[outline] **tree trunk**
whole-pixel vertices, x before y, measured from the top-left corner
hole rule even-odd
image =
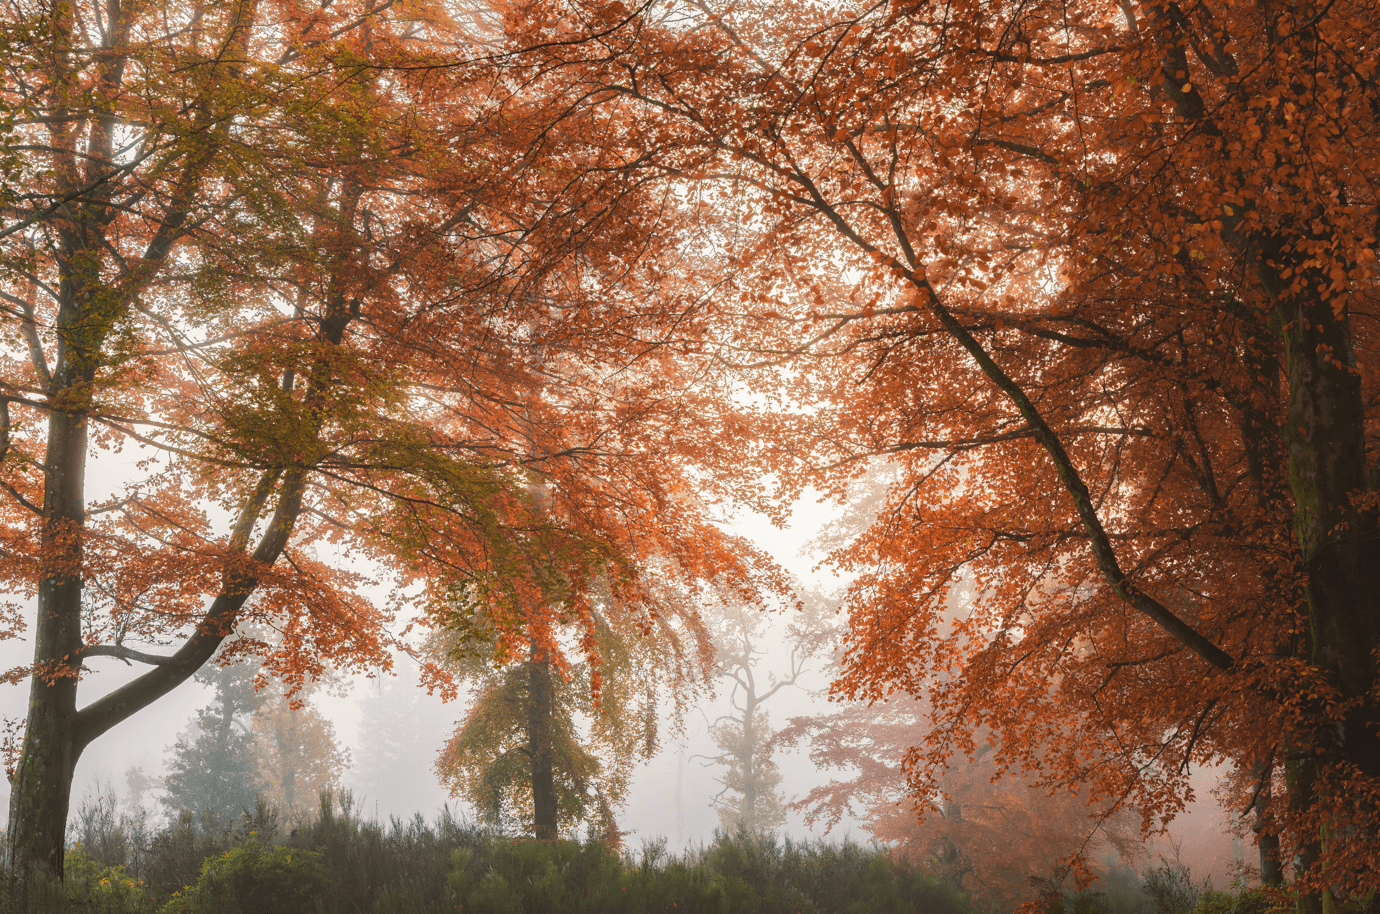
[[[1253,804],[1254,819],[1253,830],[1257,836],[1260,864],[1260,876],[1263,886],[1279,886],[1283,884],[1283,870],[1281,865],[1279,836],[1268,828],[1269,809],[1271,800],[1270,782],[1273,775],[1273,765],[1260,764],[1256,766],[1252,773],[1261,782]]]
[[[1292,293],[1272,272],[1292,255],[1270,257],[1262,278],[1275,299],[1284,335],[1289,397],[1285,431],[1289,462],[1289,480],[1294,499],[1294,531],[1305,576],[1307,659],[1349,708],[1338,721],[1324,706],[1328,696],[1318,695],[1313,702],[1317,729],[1309,745],[1288,764],[1292,807],[1301,811],[1316,808],[1329,788],[1322,770],[1348,764],[1371,778],[1380,777],[1380,734],[1376,731],[1377,711],[1371,691],[1376,677],[1374,650],[1380,642],[1380,615],[1374,611],[1374,595],[1380,591],[1380,539],[1374,513],[1354,509],[1352,498],[1368,489],[1364,434],[1364,402],[1354,359],[1347,311],[1336,312],[1331,301],[1312,293],[1322,278],[1304,272],[1305,291]],[[1330,826],[1322,821],[1315,842],[1302,848],[1296,867],[1299,876],[1321,857]],[[1317,914],[1329,906],[1328,892],[1300,894],[1300,910]]]
[[[57,324],[59,344],[49,395],[51,402],[67,407],[50,411],[44,468],[45,480],[33,670],[24,743],[11,785],[7,851],[14,896],[25,899],[33,876],[62,879],[64,840],[74,768],[85,745],[78,733],[77,689],[81,663],[82,633],[81,627],[83,540],[86,508],[84,489],[90,390],[95,375],[94,356],[104,339],[103,322],[90,316],[89,291],[81,273],[71,269],[60,285],[60,307]],[[68,263],[83,261],[82,232],[74,227],[67,232],[64,245]]]
[[[744,776],[743,797],[740,812],[740,821],[754,834],[757,830],[757,777],[755,763],[755,732],[754,721],[756,702],[755,690],[750,688],[745,700],[744,721],[742,731],[743,756],[742,761]]]
[[[527,728],[534,816],[534,835],[539,840],[554,840],[558,834],[558,807],[554,776],[554,760],[552,740],[552,725],[554,714],[554,693],[550,664],[545,655],[534,646],[528,665],[529,678]]]
[[[121,95],[134,4],[110,4],[93,85],[76,91],[85,63],[75,65],[69,49],[85,45],[71,6],[54,5],[49,20],[55,41],[47,75],[54,92],[49,101],[60,115],[49,123],[51,166],[61,204],[45,224],[57,241],[52,263],[57,275],[56,354],[47,390],[48,424],[33,667],[24,741],[12,780],[6,849],[11,894],[23,909],[33,883],[63,876],[64,837],[75,766],[85,746],[186,680],[211,657],[258,580],[252,574],[227,570],[222,589],[203,616],[203,623],[172,657],[161,658],[152,670],[78,711],[77,693],[83,655],[82,612],[88,415],[106,340],[146,283],[151,282],[173,250],[221,144],[200,139],[183,161],[181,175],[169,175],[172,190],[162,214],[147,213],[157,225],[139,258],[125,261],[105,238],[113,213],[115,141],[120,121],[113,102]],[[272,565],[285,546],[301,504],[302,476],[289,473],[281,489],[279,508],[251,558],[260,565]],[[228,85],[243,68],[249,32],[257,12],[257,0],[237,0],[210,86]],[[247,542],[278,476],[269,473],[244,508],[240,524]],[[229,127],[207,95],[196,107],[204,113],[199,128]],[[113,286],[105,277],[113,252],[119,279]],[[42,369],[42,346],[30,340],[35,359]]]

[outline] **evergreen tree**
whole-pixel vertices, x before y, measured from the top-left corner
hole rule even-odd
[[[360,732],[366,736],[354,747],[347,785],[383,822],[393,813],[410,819],[413,812],[440,808],[446,796],[434,769],[437,752],[454,726],[454,710],[423,690],[415,670],[402,669],[397,676],[381,676],[364,687],[365,694],[359,699]]]
[[[234,819],[244,809],[253,809],[256,795],[256,767],[254,742],[248,718],[262,705],[265,697],[254,689],[255,667],[244,663],[234,663],[225,666],[211,667],[197,674],[198,681],[215,686],[216,700],[200,710],[173,747],[168,773],[163,781],[164,794],[159,801],[172,816],[184,809],[199,813],[207,812],[221,819]]]

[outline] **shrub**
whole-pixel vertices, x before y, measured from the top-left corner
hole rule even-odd
[[[523,899],[502,875],[496,872],[490,871],[467,896],[462,910],[476,914],[523,914]]]
[[[1207,890],[1206,884],[1195,884],[1187,866],[1177,861],[1163,861],[1159,867],[1146,873],[1142,889],[1154,902],[1159,914],[1188,914],[1194,910],[1200,898]]]
[[[256,841],[248,841],[224,854],[206,861],[196,882],[185,890],[176,894],[164,909],[165,914],[303,914],[318,910],[318,902],[327,883],[320,853],[283,847],[268,849]]]
[[[144,885],[127,875],[121,866],[108,867],[84,853],[83,848],[79,847],[67,852],[64,861],[64,880],[60,887],[47,887],[44,906],[30,904],[31,910],[92,912],[92,914],[152,914],[157,907]]]
[[[219,818],[207,810],[200,815],[184,810],[164,830],[153,836],[143,857],[142,871],[137,873],[147,884],[164,898],[194,882],[208,859],[224,854],[243,839],[232,823]]]
[[[1260,891],[1244,891],[1237,895],[1218,891],[1206,890],[1199,896],[1191,914],[1269,914],[1272,907],[1269,899]]]

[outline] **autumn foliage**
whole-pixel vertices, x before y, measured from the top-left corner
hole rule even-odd
[[[1280,838],[1309,906],[1364,893],[1380,863],[1380,805],[1375,436],[1377,20],[1371,2],[917,2],[837,8],[799,4],[654,6],[632,23],[580,4],[530,6],[530,21],[599,32],[581,51],[534,52],[541,65],[576,69],[614,105],[640,105],[649,166],[690,185],[720,221],[725,295],[739,301],[744,318],[720,331],[726,357],[764,372],[778,365],[794,399],[759,448],[792,494],[808,483],[838,495],[877,458],[899,469],[876,523],[834,557],[855,579],[841,695],[878,700],[898,690],[929,701],[939,723],[906,758],[913,790],[925,796],[982,727],[998,735],[995,762],[1052,783],[1081,781],[1092,799],[1130,805],[1151,828],[1181,807],[1190,765],[1227,760],[1253,775],[1237,802],[1257,814],[1264,839]],[[954,593],[971,593],[971,613],[951,626],[940,622]]]
[[[498,657],[548,652],[561,668],[568,625],[591,665],[594,603],[611,592],[634,625],[670,638],[672,663],[706,651],[695,616],[649,583],[667,575],[682,594],[727,588],[745,596],[782,583],[708,521],[717,501],[763,502],[763,470],[787,500],[809,485],[836,496],[880,460],[896,471],[874,523],[832,556],[853,578],[840,696],[873,700],[898,692],[926,701],[938,724],[905,757],[906,778],[922,797],[990,731],[994,763],[1138,812],[1149,829],[1181,808],[1192,764],[1233,763],[1265,848],[1278,839],[1309,910],[1362,893],[1380,864],[1379,475],[1376,458],[1377,11],[1369,0],[909,0],[871,5],[537,2],[478,8],[273,2],[51,7],[14,2],[4,32],[3,361],[4,579],[36,602],[34,698],[10,816],[15,865],[57,872],[72,763],[90,741],[186,679],[246,620],[277,634],[240,643],[289,684],[386,657],[391,616],[420,607],[493,626]],[[77,710],[80,663],[104,656],[148,664],[147,674]],[[145,449],[127,484],[87,492],[87,447]],[[375,605],[348,556],[368,557],[398,585],[393,605]],[[178,645],[167,657],[131,645]],[[944,617],[959,593],[971,611]]]
[[[774,738],[777,744],[805,745],[814,764],[832,779],[811,789],[792,804],[811,822],[832,830],[845,818],[861,822],[874,839],[885,842],[895,856],[917,866],[969,898],[981,910],[1008,911],[1039,902],[1047,891],[1060,895],[1077,884],[1068,860],[1078,856],[1095,876],[1106,876],[1113,865],[1135,871],[1143,855],[1135,816],[1111,802],[1091,803],[1068,786],[1037,786],[1017,774],[999,772],[993,745],[983,739],[971,758],[956,757],[938,779],[936,793],[926,797],[909,796],[902,764],[908,750],[923,741],[935,718],[923,703],[898,696],[872,707],[853,702],[813,716],[795,718]]]
[[[5,135],[1,285],[6,333],[0,382],[0,456],[4,466],[0,574],[17,600],[5,613],[7,631],[23,626],[23,600],[35,599],[34,663],[9,677],[32,676],[30,712],[13,782],[8,851],[16,875],[59,874],[73,765],[92,741],[192,676],[229,637],[225,659],[256,655],[293,696],[326,671],[388,667],[400,620],[482,607],[508,651],[539,645],[564,662],[554,631],[567,622],[587,632],[591,588],[614,591],[637,626],[655,630],[669,613],[641,572],[654,563],[660,579],[750,593],[772,574],[754,571],[705,513],[743,478],[711,469],[729,460],[727,380],[698,350],[706,319],[692,275],[680,284],[666,207],[617,164],[618,118],[590,110],[562,117],[561,85],[523,97],[480,59],[504,40],[502,22],[477,9],[233,1],[186,4],[7,4],[0,123]],[[108,657],[142,666],[141,676],[104,693],[86,677]],[[692,666],[704,648],[693,627],[668,650]]]

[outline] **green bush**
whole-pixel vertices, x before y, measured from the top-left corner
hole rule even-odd
[[[545,842],[493,840],[487,843],[486,853],[458,852],[454,855],[452,872],[448,880],[449,894],[462,911],[491,914],[577,914],[588,909],[590,899],[621,879],[623,868],[618,858],[599,844],[568,841]]]
[[[670,860],[663,866],[648,869],[628,867],[617,879],[592,886],[584,912],[655,912],[669,914],[735,914],[739,912],[756,911],[753,892],[741,879],[714,874],[702,867],[689,865],[684,860]]]
[[[150,914],[157,909],[145,886],[129,876],[118,866],[108,867],[86,855],[80,846],[66,853],[64,861],[64,880],[58,892],[46,892],[50,896],[45,907],[31,905],[32,910],[77,911],[104,914]]]
[[[248,841],[224,854],[206,861],[196,882],[185,890],[176,894],[163,909],[164,914],[304,914],[318,910],[318,903],[327,882],[320,853],[283,847],[267,849],[256,841]]]
[[[184,809],[166,828],[152,837],[142,854],[143,868],[137,875],[164,898],[196,881],[206,861],[227,852],[243,840],[243,836],[236,828],[236,824],[205,811],[198,815]]]
[[[1248,890],[1236,895],[1220,891],[1206,890],[1199,896],[1191,914],[1267,914],[1272,909],[1269,900],[1262,892]]]

